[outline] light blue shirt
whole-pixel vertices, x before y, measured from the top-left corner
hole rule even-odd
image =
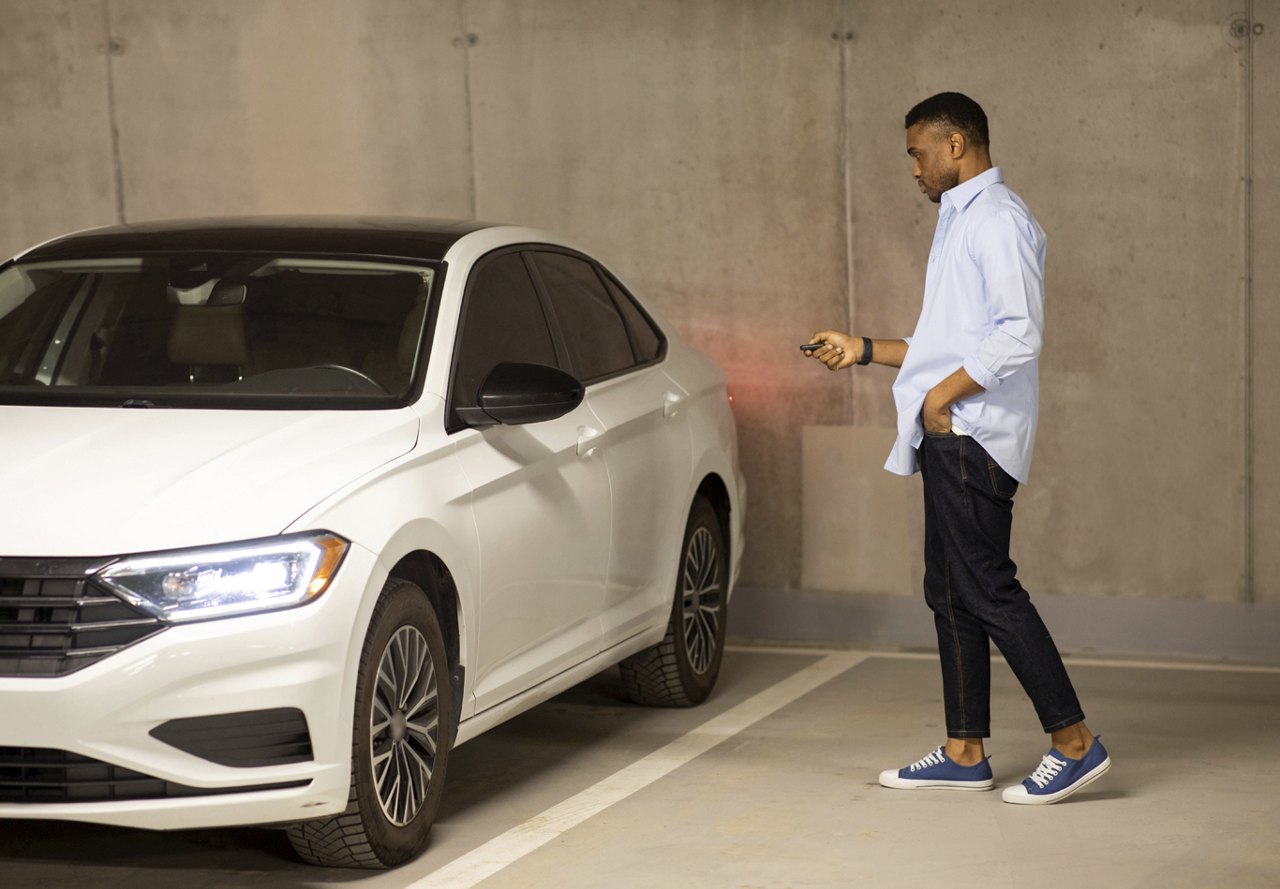
[[[953,429],[978,441],[1001,467],[1021,483],[1028,478],[1036,430],[1038,403],[1038,362],[1043,330],[1045,234],[1023,201],[1003,184],[1003,170],[996,166],[943,193],[928,265],[922,310],[893,390],[898,416],[898,436],[885,468],[900,475],[912,475],[918,468],[916,450],[925,436],[920,414],[927,391],[962,366],[985,391],[955,403],[951,409]]]

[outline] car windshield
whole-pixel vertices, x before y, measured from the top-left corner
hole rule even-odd
[[[323,408],[375,408],[402,405],[410,394],[416,370],[426,362],[423,331],[436,270],[430,266],[312,257],[288,257],[220,252],[15,263],[0,271],[0,404],[74,404],[136,407]]]

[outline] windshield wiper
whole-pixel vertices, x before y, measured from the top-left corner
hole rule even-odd
[[[154,408],[158,406],[155,403],[146,399],[133,399],[132,398],[124,401],[120,406],[123,408]]]

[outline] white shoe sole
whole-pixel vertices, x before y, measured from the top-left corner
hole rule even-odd
[[[1006,788],[1002,793],[1003,802],[1021,805],[1045,805],[1055,803],[1076,793],[1106,773],[1111,768],[1111,761],[1109,757],[1068,788],[1052,794],[1038,795],[1028,793],[1024,785],[1020,784]]]
[[[951,781],[929,780],[912,780],[899,777],[897,770],[888,770],[880,773],[879,784],[887,788],[912,790],[919,789],[953,790],[964,791],[985,791],[993,789],[995,780],[989,779],[982,781]]]

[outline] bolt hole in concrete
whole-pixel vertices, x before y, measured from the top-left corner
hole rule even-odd
[[[1229,45],[1237,46],[1248,39],[1251,33],[1255,36],[1261,36],[1265,30],[1264,24],[1234,13],[1227,21],[1225,29]]]

